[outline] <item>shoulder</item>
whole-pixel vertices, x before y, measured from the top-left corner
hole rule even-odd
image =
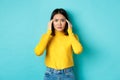
[[[74,34],[75,38],[79,40],[79,38],[77,34]]]

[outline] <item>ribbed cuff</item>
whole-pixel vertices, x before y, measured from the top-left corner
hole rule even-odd
[[[47,33],[49,35],[53,32],[50,30],[48,30]]]
[[[72,28],[68,28],[68,33],[69,35],[73,35]]]

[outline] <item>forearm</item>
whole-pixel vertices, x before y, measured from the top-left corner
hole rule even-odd
[[[83,49],[82,45],[81,45],[77,36],[76,34],[76,37],[73,33],[71,28],[69,28],[68,31],[69,36],[72,47],[74,52],[77,54],[81,53]]]
[[[38,56],[42,55],[47,46],[47,44],[48,44],[50,39],[52,38],[51,34],[51,30],[48,30],[48,32],[42,36],[41,40],[40,41],[37,46],[36,46],[34,50],[37,56]]]

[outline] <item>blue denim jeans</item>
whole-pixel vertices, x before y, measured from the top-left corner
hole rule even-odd
[[[44,80],[75,80],[73,69],[72,67],[66,69],[60,70],[56,70],[52,68],[48,68],[47,66],[47,69],[45,73]]]

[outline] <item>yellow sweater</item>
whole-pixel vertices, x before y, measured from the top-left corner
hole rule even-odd
[[[78,42],[78,37],[76,36],[72,33],[72,29],[70,28],[68,28],[68,35],[69,33],[68,37],[66,34],[65,36],[63,32],[61,32],[55,31],[55,36],[52,36],[51,33],[53,31],[49,30],[48,31],[48,32],[42,36],[41,40],[40,41],[34,50],[37,56],[38,56],[42,55],[45,49],[46,49],[46,55],[45,62],[46,66],[52,68],[56,69],[60,70],[58,69],[63,69],[74,66],[74,64],[72,55],[72,51],[73,49],[74,53],[78,54],[82,52],[82,47],[79,41]]]

